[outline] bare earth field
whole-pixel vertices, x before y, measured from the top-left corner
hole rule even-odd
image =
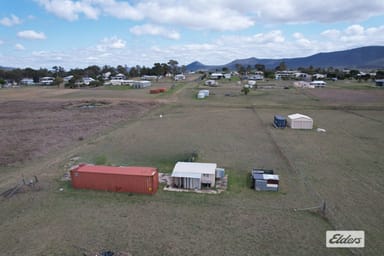
[[[382,201],[384,170],[383,149],[384,95],[380,89],[280,89],[256,89],[246,96],[240,94],[240,88],[234,83],[226,83],[217,88],[210,88],[211,96],[203,100],[194,99],[200,84],[190,81],[178,85],[173,91],[163,95],[150,95],[147,90],[121,90],[109,88],[78,90],[65,90],[37,88],[0,91],[0,136],[1,142],[0,193],[16,183],[22,177],[39,176],[41,190],[15,194],[12,198],[0,200],[0,252],[6,255],[95,255],[103,249],[134,255],[380,255],[384,253],[383,238],[384,205]],[[60,179],[67,171],[69,161],[75,156],[86,162],[104,161],[114,165],[148,165],[158,167],[161,172],[171,172],[174,162],[183,159],[195,150],[199,153],[199,162],[217,162],[229,175],[229,186],[227,191],[219,195],[168,192],[160,189],[154,196],[136,195],[72,189],[70,183]],[[362,249],[326,249],[325,244],[325,230],[366,230],[366,247]],[[282,189],[277,193],[256,192],[249,189],[248,173],[252,167],[270,168],[280,175]],[[314,118],[316,127],[324,128],[327,132],[274,129],[271,122],[275,114],[287,115],[296,112],[306,114]],[[301,210],[306,208],[320,205],[325,200],[327,205],[325,216],[314,210]],[[170,88],[171,84],[164,83],[154,85]]]
[[[48,152],[64,148],[79,141],[83,140],[96,133],[106,129],[123,120],[137,118],[150,109],[157,105],[154,103],[142,103],[125,101],[114,104],[109,101],[86,100],[68,101],[30,101],[26,100],[22,100],[4,101],[0,102],[0,138],[2,138],[2,142],[0,146],[0,165],[5,166],[12,165],[46,155]]]

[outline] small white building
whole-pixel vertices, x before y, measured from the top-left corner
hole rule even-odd
[[[177,162],[175,166],[171,175],[172,179],[172,183],[174,187],[186,189],[200,189],[203,187],[208,187],[212,188],[215,186],[215,182],[217,163],[209,163],[187,162]]]
[[[205,85],[210,86],[217,86],[218,85],[217,81],[213,80],[206,80],[205,83]]]
[[[174,76],[174,80],[177,81],[181,80],[185,80],[186,78],[184,74],[178,74]]]
[[[126,76],[124,74],[120,73],[119,73],[116,75],[111,77],[111,80],[125,80],[126,78]]]
[[[200,99],[204,99],[204,98],[209,96],[209,90],[200,90],[197,95],[197,98]]]
[[[313,78],[318,80],[319,79],[325,79],[326,77],[326,75],[325,74],[321,74],[317,73],[312,76]]]
[[[63,78],[64,83],[69,83],[69,81],[75,76],[72,75],[70,75]]]
[[[52,77],[44,77],[40,78],[40,84],[45,85],[52,85],[54,81],[54,78]]]
[[[231,79],[232,75],[231,73],[224,73],[223,75],[225,79]]]
[[[223,73],[213,73],[210,75],[210,79],[220,79],[224,77]]]
[[[86,85],[88,85],[96,80],[91,77],[83,77],[82,79],[82,83]]]
[[[326,82],[320,80],[316,80],[311,82],[310,81],[310,85],[314,86],[315,87],[324,87],[326,86]]]
[[[132,85],[132,87],[137,89],[149,87],[151,86],[151,81],[134,81]]]
[[[293,129],[312,129],[313,127],[313,119],[308,116],[297,113],[295,114],[288,115],[287,122],[288,126],[292,128]]]
[[[31,78],[23,78],[20,82],[20,84],[25,85],[34,85],[34,80]]]

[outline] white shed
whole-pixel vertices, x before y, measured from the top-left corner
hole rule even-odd
[[[326,86],[326,82],[318,80],[314,81],[313,81],[309,84],[312,85],[315,87],[324,87]]]
[[[206,97],[208,97],[210,92],[209,90],[203,89],[205,90],[200,90],[199,93],[203,93]]]
[[[179,188],[190,189],[201,189],[202,186],[211,187],[215,187],[215,180],[217,164],[215,163],[208,163],[186,162],[177,162],[174,168],[171,176],[173,181],[174,185]]]
[[[297,113],[295,114],[288,115],[287,123],[289,127],[290,127],[293,129],[312,129],[313,127],[313,119],[308,116]]]

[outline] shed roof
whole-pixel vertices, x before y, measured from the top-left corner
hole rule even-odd
[[[172,173],[172,177],[189,177],[185,175],[189,175],[192,178],[201,177],[201,174],[211,174],[215,175],[215,171],[217,167],[217,163],[207,163],[187,162],[177,162],[174,168]]]
[[[76,168],[75,168],[77,172],[88,173],[104,173],[122,175],[146,176],[150,176],[154,175],[157,170],[155,167],[148,167],[126,166],[121,166],[119,167],[115,166],[111,166],[95,165],[88,164],[84,165],[80,165]]]
[[[201,179],[201,173],[197,173],[181,172],[173,172],[172,175],[172,177],[176,177],[191,178]]]
[[[295,119],[304,119],[311,120],[313,119],[308,116],[297,113],[294,114],[288,115],[288,118],[292,120]]]

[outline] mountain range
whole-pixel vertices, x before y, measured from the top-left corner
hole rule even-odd
[[[342,69],[344,68],[353,69],[384,69],[384,46],[367,46],[348,50],[331,52],[321,53],[315,54],[307,57],[274,59],[259,59],[254,57],[245,59],[238,59],[223,65],[205,65],[197,61],[191,63],[186,66],[187,71],[209,71],[222,70],[222,68],[226,67],[230,70],[236,70],[237,65],[239,64],[246,68],[248,65],[253,67],[257,64],[262,64],[268,69],[273,69],[278,66],[281,62],[285,62],[286,67],[289,69],[296,69],[300,67],[307,67],[312,66],[316,68],[326,68],[330,67]]]

